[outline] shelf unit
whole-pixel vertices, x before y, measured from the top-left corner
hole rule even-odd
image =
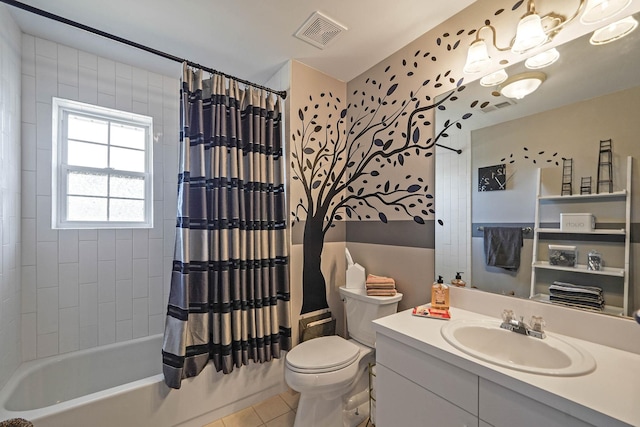
[[[605,306],[605,312],[615,314],[629,315],[629,273],[630,239],[631,201],[632,168],[633,157],[627,157],[626,172],[626,189],[609,193],[569,195],[542,195],[542,178],[541,169],[538,169],[538,174],[535,211],[530,298],[540,301],[549,302],[549,296],[536,291],[536,278],[539,270],[545,270],[575,273],[580,284],[580,275],[608,276],[620,279],[622,285],[623,307]],[[542,234],[560,234],[570,236],[570,240],[579,241],[588,241],[591,236],[621,236],[624,243],[624,259],[621,267],[606,267],[598,271],[588,270],[586,265],[578,264],[574,267],[550,265],[548,261],[538,259],[538,250]],[[557,228],[551,228],[541,227],[541,204],[548,203],[560,205],[564,203],[605,203],[617,200],[624,200],[625,209],[624,216],[620,214],[620,219],[624,219],[624,228],[615,228],[606,229],[598,228],[590,232],[584,232],[568,231]]]

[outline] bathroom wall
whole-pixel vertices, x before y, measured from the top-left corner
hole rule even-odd
[[[325,135],[326,125],[336,130],[335,119],[346,105],[346,84],[301,63],[296,61],[291,61],[291,85],[288,106],[290,112],[287,126],[288,132],[289,184],[289,206],[291,213],[291,279],[292,335],[295,343],[299,337],[298,323],[303,302],[303,287],[302,283],[303,265],[303,240],[306,212],[298,206],[303,199],[303,205],[308,206],[307,197],[300,180],[293,177],[301,173],[300,168],[291,167],[292,161],[297,161],[292,156],[292,152],[300,154],[305,146],[300,137],[313,115],[317,114],[316,125],[322,125],[323,129],[314,136],[319,140],[324,141],[334,138]],[[346,265],[344,251],[346,238],[344,221],[336,221],[335,226],[325,234],[321,268],[326,282],[326,296],[329,307],[336,320],[338,333],[343,333],[343,308],[338,289],[345,284],[345,271]],[[322,188],[316,187],[313,192],[313,204],[317,207],[317,197]],[[303,125],[299,112],[303,112],[306,125]],[[314,143],[306,140],[309,147],[317,147]],[[342,166],[338,162],[335,171]],[[296,220],[295,212],[300,220]],[[307,135],[310,128],[306,127]]]
[[[19,29],[12,19],[5,5],[0,5],[0,351],[0,389],[20,363],[20,250],[20,164],[21,160],[20,143],[20,113],[21,109],[20,88],[20,48],[21,34]]]
[[[179,113],[178,108],[180,67],[176,63],[176,77],[167,77],[23,33],[22,42],[22,248],[22,293],[21,316],[22,361],[29,360],[163,332],[174,239],[176,200]],[[52,97],[59,97],[151,116],[153,120],[154,224],[153,229],[55,230],[51,228],[51,148]]]

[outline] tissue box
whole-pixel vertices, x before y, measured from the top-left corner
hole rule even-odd
[[[559,266],[575,267],[577,256],[577,251],[576,246],[558,245],[549,245],[549,264]]]
[[[590,213],[560,213],[560,227],[562,231],[581,232],[592,232],[595,227],[595,217]]]

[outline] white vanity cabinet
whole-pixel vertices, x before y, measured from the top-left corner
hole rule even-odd
[[[376,394],[377,398],[376,427],[415,426],[426,425],[460,427],[514,427],[586,427],[593,426],[567,414],[522,395],[390,338],[379,334],[376,345],[377,373]]]
[[[539,427],[581,427],[596,426],[619,427],[640,426],[640,419],[636,399],[640,382],[640,355],[584,341],[579,343],[596,359],[597,366],[594,372],[574,377],[560,377],[532,374],[487,363],[461,352],[447,342],[440,331],[445,321],[415,317],[407,310],[372,322],[376,333],[376,427],[416,426]],[[453,307],[452,316],[463,321],[487,318],[480,314]]]
[[[530,427],[592,427],[592,425],[577,419],[568,414],[562,412],[487,380],[479,378],[479,416],[490,425],[496,427],[507,426]]]

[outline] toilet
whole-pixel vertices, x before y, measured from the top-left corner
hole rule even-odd
[[[285,361],[285,380],[292,389],[300,393],[294,427],[355,427],[367,417],[369,408],[368,401],[368,365],[375,362],[375,334],[372,324],[373,320],[395,313],[402,294],[397,294],[392,297],[367,296],[366,290],[340,287],[339,292],[345,304],[345,311],[350,340],[337,336],[327,336],[312,339],[299,344],[287,353]]]

